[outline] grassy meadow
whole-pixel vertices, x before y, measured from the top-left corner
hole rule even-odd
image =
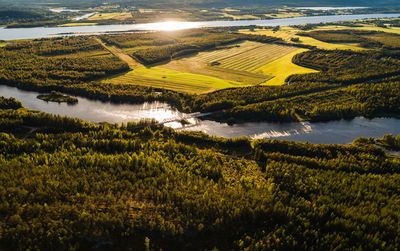
[[[132,70],[125,74],[103,80],[108,83],[121,84],[131,84],[161,88],[182,92],[200,94],[227,88],[252,86],[257,85],[284,85],[286,79],[291,75],[296,74],[315,73],[315,70],[296,65],[291,61],[294,56],[307,50],[292,46],[269,44],[251,41],[242,41],[227,44],[212,50],[206,50],[175,58],[169,61],[143,66],[139,64],[131,68]],[[298,34],[305,31],[292,27],[281,27],[277,32],[270,29],[257,29],[253,30],[245,29],[239,31],[240,33],[278,37],[288,42],[315,46],[320,49],[337,50],[352,50],[356,51],[365,50],[359,42],[346,42],[324,41],[315,36],[306,36]],[[353,27],[334,25],[316,27],[312,32],[323,32],[338,31],[347,29],[372,31],[388,31],[392,33],[379,33],[368,35],[368,39],[376,41],[386,46],[399,47],[400,43],[396,33],[400,29],[395,27],[383,28],[365,24],[361,27]],[[133,42],[134,47],[130,46],[129,40],[120,42],[124,47],[113,46],[109,50],[126,62],[124,58],[128,57],[133,51],[143,48],[151,48],[146,41]],[[292,42],[292,38],[298,38],[300,42]],[[118,53],[111,51],[118,49]]]
[[[198,74],[183,72],[158,66],[152,67],[147,67],[143,66],[120,76],[113,78],[104,80],[104,82],[117,84],[126,83],[167,89],[189,93],[204,93],[221,89],[236,87],[247,86],[238,82],[230,81],[214,77]]]
[[[275,76],[264,84],[267,85],[281,85],[285,83],[285,79],[291,75],[296,74],[301,74],[317,72],[316,70],[311,69],[296,65],[296,64],[292,63],[292,59],[294,55],[307,51],[307,49],[299,49],[292,52],[258,69],[257,72],[261,74]]]
[[[217,50],[205,51],[176,59],[169,62],[147,66],[136,67],[131,71],[125,74],[111,78],[105,79],[104,82],[118,84],[133,84],[173,90],[181,92],[194,93],[200,94],[226,88],[239,87],[243,87],[255,85],[283,85],[286,78],[290,75],[296,73],[306,73],[315,71],[295,65],[290,61],[295,54],[305,51],[294,47],[248,41],[242,42],[231,44]]]

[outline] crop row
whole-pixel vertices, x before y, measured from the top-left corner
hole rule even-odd
[[[279,46],[275,48],[267,50],[264,48],[257,49],[245,54],[241,54],[239,57],[234,56],[230,58],[220,61],[222,67],[226,68],[231,69],[246,71],[252,71],[281,57],[284,56],[293,51],[297,48]]]
[[[210,86],[202,84],[192,83],[193,79],[187,79],[184,83],[165,80],[152,79],[138,76],[128,75],[124,75],[126,76],[121,76],[113,79],[107,80],[108,83],[121,84],[133,84],[137,85],[148,86],[156,88],[163,88],[188,92],[205,92],[211,90]]]

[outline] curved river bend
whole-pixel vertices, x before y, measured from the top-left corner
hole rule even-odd
[[[182,125],[178,122],[167,123],[166,125],[180,130],[187,130],[202,131],[211,135],[225,137],[234,137],[247,136],[253,138],[262,138],[292,140],[315,143],[348,144],[360,136],[381,138],[385,134],[391,134],[395,135],[400,134],[400,120],[392,118],[378,118],[369,120],[369,119],[358,117],[352,120],[344,120],[321,123],[298,122],[290,123],[275,123],[263,122],[239,124],[231,126],[226,124],[208,120],[188,119],[191,124],[186,128],[182,128]],[[122,123],[130,121],[138,121],[142,119],[155,119],[159,121],[166,121],[184,118],[185,114],[178,111],[166,103],[158,102],[139,104],[116,104],[105,102],[90,100],[85,98],[79,97],[79,102],[75,105],[69,105],[65,103],[57,104],[59,103],[48,102],[37,99],[38,92],[25,91],[12,87],[0,85],[0,96],[10,97],[14,97],[22,102],[25,107],[52,114],[78,118],[89,121],[96,122],[106,121],[112,123]]]
[[[153,30],[174,30],[195,28],[216,27],[222,27],[245,26],[253,25],[262,26],[283,26],[322,23],[342,21],[348,21],[360,19],[377,18],[388,18],[399,17],[400,13],[395,14],[373,14],[351,15],[316,16],[277,19],[259,20],[218,21],[190,22],[166,22],[158,23],[136,24],[104,25],[81,26],[61,27],[46,27],[24,28],[14,28],[8,29],[4,28],[0,28],[0,40],[34,39],[36,38],[51,37],[66,35],[83,35],[104,33],[111,32],[146,31]]]

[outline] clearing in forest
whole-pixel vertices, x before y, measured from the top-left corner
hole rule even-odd
[[[119,84],[132,84],[169,89],[181,92],[196,93],[204,93],[226,88],[241,87],[264,84],[271,85],[282,85],[286,83],[284,81],[290,74],[314,72],[313,70],[298,66],[291,62],[293,56],[305,50],[294,47],[271,44],[265,44],[257,42],[245,41],[238,43],[232,44],[216,50],[203,52],[193,55],[185,56],[167,63],[150,66],[131,67],[132,71],[122,75],[104,80],[105,82]]]
[[[228,46],[228,48],[213,51],[201,52],[195,56],[183,58],[179,60],[175,60],[161,67],[187,72],[212,76],[228,80],[232,80],[241,83],[246,83],[252,85],[260,84],[265,85],[281,85],[285,84],[285,79],[292,74],[308,73],[315,72],[314,70],[299,66],[292,63],[293,56],[307,50],[294,47],[270,44],[264,44],[256,42],[245,41],[240,43]]]

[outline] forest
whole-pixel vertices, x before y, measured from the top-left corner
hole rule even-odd
[[[164,89],[140,86],[130,83],[113,84],[100,82],[100,80],[129,70],[128,65],[106,50],[91,36],[83,36],[33,40],[29,42],[21,42],[8,44],[0,49],[1,66],[0,81],[5,84],[25,89],[43,92],[57,91],[106,101],[135,103],[158,100],[167,102],[182,111],[189,112],[215,112],[208,118],[233,124],[248,121],[297,121],[301,120],[322,121],[360,116],[375,117],[390,115],[399,116],[399,95],[400,59],[381,50],[355,51],[313,49],[294,56],[293,63],[320,71],[315,73],[292,75],[286,80],[290,85],[278,86],[256,86],[241,88],[226,89],[199,95],[177,92]],[[104,35],[99,37],[108,44],[134,50],[133,54],[140,55],[145,62],[157,62],[171,57],[174,53],[182,55],[210,47],[216,48],[220,45],[239,40],[261,41],[267,43],[282,43],[282,41],[267,36],[245,35],[227,31],[193,30],[184,35],[180,33],[167,33]],[[163,47],[171,48],[170,52]]]
[[[276,140],[263,140],[251,141],[247,138],[224,139],[193,132],[176,132],[161,125],[141,122],[116,125],[106,123],[98,125],[80,120],[39,113],[22,108],[15,99],[0,98],[0,248],[7,250],[44,249],[84,250],[91,249],[124,249],[131,246],[139,250],[208,249],[228,250],[237,249],[300,249],[304,250],[359,249],[375,249],[392,250],[398,247],[400,233],[399,222],[400,158],[385,154],[374,139],[359,138],[349,145],[318,145]]]
[[[319,73],[292,75],[287,80],[291,85],[279,86],[257,86],[242,88],[226,89],[200,95],[195,95],[130,84],[110,84],[97,82],[103,78],[128,71],[128,65],[107,51],[91,36],[83,36],[33,40],[29,42],[11,43],[0,49],[1,64],[3,69],[0,73],[0,79],[2,83],[25,89],[45,92],[56,91],[103,100],[110,100],[114,102],[138,102],[158,100],[166,101],[181,110],[188,112],[215,112],[210,118],[231,123],[238,123],[246,121],[294,121],[303,120],[322,121],[359,116],[375,117],[385,115],[397,116],[399,112],[397,87],[399,83],[400,67],[400,60],[379,50],[357,52],[349,51],[313,49],[295,56],[293,62],[302,66],[319,70]],[[243,40],[261,41],[267,43],[282,43],[282,40],[265,36],[238,34],[230,31],[194,30],[184,34],[179,32],[173,33],[166,33],[103,35],[99,37],[108,44],[131,50],[146,63],[168,60],[174,55],[182,55],[209,48],[214,48],[234,41]]]

